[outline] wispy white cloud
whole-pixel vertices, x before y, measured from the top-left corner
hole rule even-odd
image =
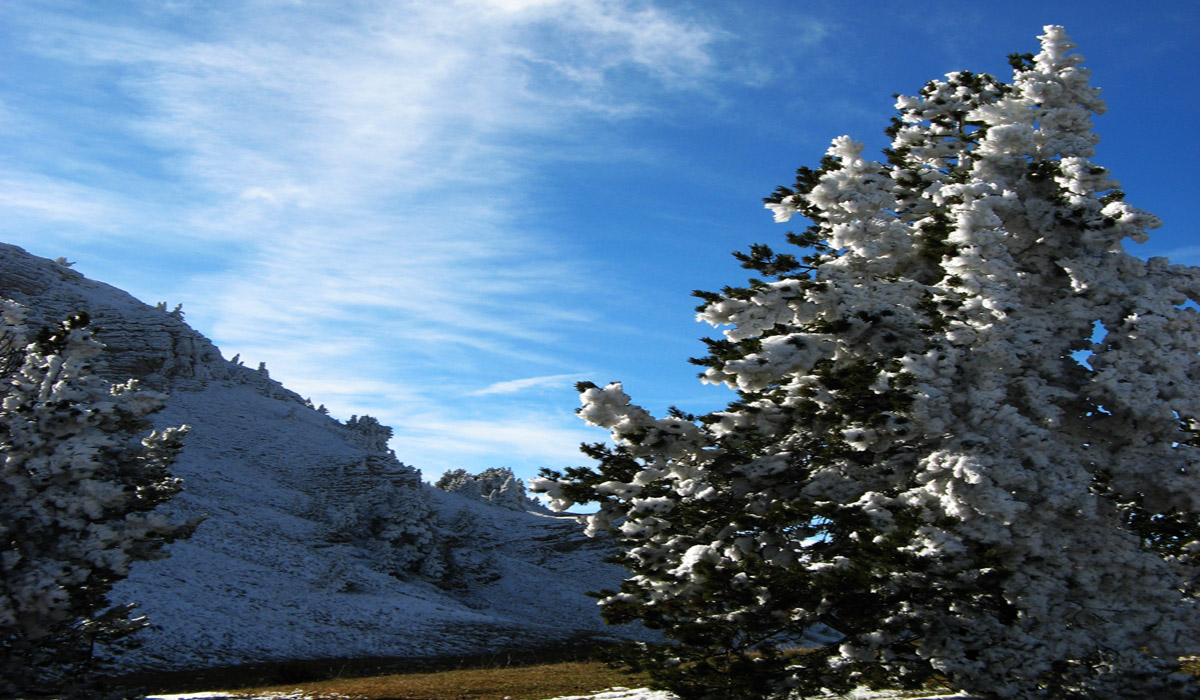
[[[470,392],[469,396],[483,396],[497,394],[513,394],[532,389],[537,389],[551,387],[560,387],[572,384],[584,379],[587,375],[579,374],[558,374],[538,377],[534,377],[503,381],[494,383],[482,389]]]
[[[1168,258],[1172,263],[1184,263],[1191,264],[1195,261],[1200,261],[1200,245],[1193,245],[1189,246],[1184,246],[1171,249],[1161,255]]]
[[[119,209],[109,202],[107,193],[97,188],[39,176],[21,177],[11,175],[0,178],[0,207],[12,216],[20,216],[30,219],[57,223],[90,224],[115,217]]]
[[[595,442],[604,437],[584,427],[582,422],[572,416],[529,414],[487,420],[441,420],[434,418],[401,424],[396,441],[403,447],[397,452],[402,460],[408,460],[416,466],[437,465],[436,469],[425,467],[425,477],[434,479],[445,470],[455,468],[477,469],[483,464],[521,468],[529,474],[539,465],[568,466],[586,461],[579,453],[579,444]]]
[[[731,34],[703,16],[622,0],[470,0],[397,3],[357,0],[338,4],[269,2],[146,4],[118,11],[104,4],[22,4],[7,13],[23,30],[21,49],[57,66],[65,84],[88,86],[87,101],[97,120],[39,121],[51,113],[71,113],[84,98],[64,91],[40,106],[4,103],[5,115],[37,132],[25,161],[0,161],[0,183],[26,183],[3,190],[0,209],[61,224],[63,241],[77,241],[81,231],[101,231],[151,250],[175,276],[154,297],[184,302],[190,321],[249,364],[265,360],[275,377],[332,409],[391,417],[412,449],[434,454],[438,440],[453,439],[455,449],[512,452],[525,439],[547,455],[572,454],[585,431],[553,411],[506,407],[504,417],[488,418],[443,403],[468,394],[474,403],[518,397],[579,379],[579,362],[562,349],[596,316],[581,299],[604,293],[577,273],[579,248],[545,219],[528,186],[547,165],[637,156],[602,127],[655,113],[665,95],[712,100],[722,80],[746,80],[748,61],[730,61],[720,50]],[[101,176],[79,186],[63,174],[80,163]],[[208,264],[188,272],[188,258],[204,247]]]

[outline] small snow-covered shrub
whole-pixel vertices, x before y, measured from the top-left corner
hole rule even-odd
[[[0,693],[40,691],[81,691],[86,685],[93,644],[114,644],[146,625],[144,618],[130,618],[130,606],[112,606],[107,596],[114,583],[124,578],[134,562],[162,557],[164,545],[190,534],[196,523],[175,524],[154,510],[181,489],[181,483],[167,472],[181,448],[186,426],[150,432],[148,416],[162,406],[164,395],[140,390],[134,381],[112,386],[94,373],[94,364],[103,347],[91,337],[86,314],[76,314],[26,346],[22,310],[5,300],[0,307],[0,353],[10,357],[19,346],[20,362],[3,363],[0,412]]]

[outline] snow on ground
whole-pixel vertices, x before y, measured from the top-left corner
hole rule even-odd
[[[975,700],[970,696],[958,694],[948,695],[913,695],[890,691],[873,691],[864,689],[853,691],[849,695],[839,696],[828,695],[826,700]],[[581,696],[566,696],[550,700],[677,700],[676,696],[668,692],[662,691],[656,691],[644,689],[614,689],[593,695]]]
[[[170,507],[177,518],[209,515],[190,540],[175,543],[164,560],[139,564],[114,591],[113,600],[134,600],[151,621],[137,664],[153,669],[196,668],[298,658],[409,657],[452,656],[565,641],[579,634],[611,635],[586,591],[617,586],[622,570],[603,563],[604,543],[586,538],[573,520],[515,511],[425,485],[417,487],[447,531],[461,524],[469,529],[456,553],[465,570],[449,581],[398,578],[375,568],[368,552],[330,535],[325,512],[355,501],[355,490],[368,487],[348,479],[364,460],[364,451],[348,442],[344,426],[302,405],[263,396],[255,387],[213,381],[200,390],[174,391],[157,424],[192,424],[183,455],[173,471],[185,480],[185,490]]]

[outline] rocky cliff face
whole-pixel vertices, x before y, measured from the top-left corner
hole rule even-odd
[[[386,445],[390,431],[365,415],[343,424],[315,410],[266,374],[223,359],[217,347],[166,308],[149,306],[108,285],[87,279],[64,265],[0,243],[0,294],[28,307],[30,324],[51,323],[81,308],[89,312],[98,338],[106,344],[107,374],[115,380],[133,377],[171,397],[155,422],[161,426],[187,424],[193,426],[174,472],[187,486],[169,507],[173,518],[207,517],[192,539],[172,545],[168,559],[138,565],[111,596],[113,602],[137,602],[152,622],[141,649],[121,661],[128,669],[180,669],[288,659],[463,654],[619,632],[605,627],[586,591],[615,587],[622,572],[601,562],[607,545],[584,537],[575,521],[520,507],[520,498],[506,497],[502,508],[475,494],[446,493],[421,482],[418,470],[403,465]]]
[[[185,324],[180,313],[146,305],[116,288],[88,279],[65,264],[30,255],[16,246],[0,244],[0,296],[17,301],[29,309],[30,326],[51,324],[78,310],[86,310],[92,315],[92,324],[97,336],[107,346],[106,363],[112,377],[136,377],[146,385],[159,390],[169,387],[196,388],[206,381],[231,379],[234,374],[245,374],[250,371],[223,360],[218,349],[206,338]]]

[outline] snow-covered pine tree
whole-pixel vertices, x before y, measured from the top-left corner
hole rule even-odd
[[[659,419],[632,403],[620,385],[581,385],[584,420],[610,430],[616,447],[586,446],[599,466],[547,473],[533,487],[551,495],[558,509],[589,501],[600,504],[587,526],[617,533],[631,577],[600,600],[610,621],[638,620],[664,631],[674,644],[641,650],[643,665],[684,698],[788,698],[865,684],[917,686],[940,674],[955,688],[990,698],[1196,698],[1197,684],[1179,671],[1179,655],[1200,651],[1197,586],[1200,510],[1200,383],[1200,270],[1127,255],[1122,240],[1144,241],[1158,220],[1126,203],[1106,169],[1095,164],[1090,116],[1104,108],[1061,27],[1050,26],[1038,55],[1012,56],[1013,82],[961,71],[929,83],[915,97],[899,97],[886,164],[864,159],[861,144],[839,137],[818,169],[800,168],[796,183],[766,199],[779,222],[800,213],[814,224],[788,239],[806,254],[781,254],[759,244],[739,258],[762,278],[703,297],[699,319],[731,327],[709,345],[702,378],[739,392],[727,409],[697,418],[677,412]],[[841,633],[840,640],[805,653],[780,653],[820,622]]]
[[[113,584],[126,576],[132,562],[157,558],[165,544],[190,534],[196,523],[173,524],[153,509],[170,499],[182,486],[166,472],[181,448],[186,426],[155,431],[138,440],[150,426],[146,417],[162,406],[165,396],[137,389],[135,381],[112,386],[94,373],[94,363],[103,346],[91,337],[86,314],[76,314],[26,346],[23,312],[15,303],[0,300],[0,355],[21,347],[19,363],[9,363],[0,390],[0,658],[0,695],[34,692],[77,693],[87,691],[95,680],[89,668],[94,644],[116,644],[145,625],[144,618],[131,618],[131,605],[112,605],[107,596]]]

